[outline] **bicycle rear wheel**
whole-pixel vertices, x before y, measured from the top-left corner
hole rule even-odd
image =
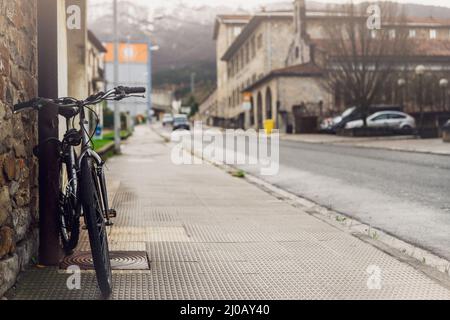
[[[92,255],[98,283],[101,292],[104,297],[109,297],[112,292],[112,275],[106,227],[102,211],[101,196],[98,187],[98,178],[96,172],[96,167],[91,158],[86,157],[82,160],[81,169],[81,196],[85,221],[87,226],[91,248]]]

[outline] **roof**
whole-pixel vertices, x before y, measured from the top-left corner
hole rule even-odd
[[[417,57],[440,58],[445,58],[450,60],[450,41],[433,39],[410,39],[411,43],[411,48],[409,48],[407,53],[404,57],[409,59]],[[324,52],[330,53],[330,40],[320,39],[310,39],[311,43],[314,44],[315,48]],[[350,46],[350,42],[348,42],[349,48]],[[333,56],[332,52],[330,56]]]
[[[235,14],[232,14],[228,15],[218,15],[215,22],[213,39],[216,40],[218,36],[219,28],[219,27],[221,23],[226,24],[232,24],[243,25],[247,24],[252,17],[253,16],[241,14],[243,15]]]
[[[274,78],[279,77],[319,77],[323,75],[323,72],[321,68],[312,62],[300,64],[287,67],[279,69],[275,69],[265,76],[252,84],[242,91],[249,91],[262,84]]]
[[[404,19],[406,20],[399,23],[384,23],[385,26],[389,26],[398,25],[409,27],[429,27],[442,28],[446,28],[450,27],[450,20],[448,19],[441,19],[433,17],[428,17],[424,18],[418,17],[413,17],[409,16]]]
[[[274,12],[262,12],[255,15],[251,19],[239,35],[227,50],[221,59],[227,62],[231,57],[240,47],[259,25],[263,22],[268,20],[277,19],[289,20],[290,22],[293,18],[293,11],[278,11]]]
[[[100,40],[99,40],[91,30],[88,30],[88,40],[102,53],[106,53],[107,51],[107,50]]]

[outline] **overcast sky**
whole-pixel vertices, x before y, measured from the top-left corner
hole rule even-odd
[[[172,6],[180,2],[180,1],[185,3],[203,5],[201,4],[218,5],[222,5],[239,7],[253,7],[257,6],[261,4],[281,2],[289,2],[289,0],[134,0],[134,1],[147,4],[152,3],[156,4],[160,6],[165,4],[169,6]],[[450,7],[450,0],[397,0],[398,2],[415,3],[427,5],[436,5],[441,6]],[[340,3],[348,1],[346,0],[316,0],[322,2],[327,2]]]

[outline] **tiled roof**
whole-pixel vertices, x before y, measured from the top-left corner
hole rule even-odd
[[[300,64],[283,68],[274,70],[271,73],[275,75],[309,75],[307,76],[316,75],[321,75],[322,73],[322,69],[314,63],[310,62],[311,63]]]
[[[450,41],[439,40],[435,39],[432,40],[428,39],[416,39],[411,41],[411,47],[405,52],[405,56],[409,57],[410,59],[416,57],[448,57],[450,60]],[[331,41],[323,39],[310,39],[311,44],[314,44],[315,48],[324,52],[334,54],[331,52]],[[350,41],[348,44],[350,49]]]
[[[283,68],[273,70],[268,74],[255,82],[248,87],[243,90],[245,91],[249,91],[263,83],[264,83],[274,78],[279,77],[311,77],[320,76],[324,73],[321,68],[315,64],[311,62],[308,63],[295,65]]]

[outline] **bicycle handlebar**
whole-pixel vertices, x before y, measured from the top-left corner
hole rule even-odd
[[[13,109],[14,113],[17,113],[21,111],[26,109],[35,108],[35,106],[38,101],[39,100],[35,98],[31,100],[29,100],[29,101],[16,104]]]
[[[146,93],[146,88],[142,87],[125,87],[119,86],[119,87],[112,89],[105,93],[103,92],[90,96],[86,100],[82,101],[78,101],[72,98],[66,98],[51,100],[53,99],[35,98],[30,100],[26,102],[22,102],[14,105],[13,109],[14,113],[18,113],[27,109],[34,109],[38,110],[43,104],[52,102],[56,104],[61,108],[70,108],[91,105],[99,103],[104,100],[106,100],[114,95],[118,96],[114,100],[121,100],[132,94]]]
[[[116,94],[117,92],[117,90],[122,90],[123,93],[128,94],[138,94],[147,92],[145,87],[118,87],[116,90]]]

